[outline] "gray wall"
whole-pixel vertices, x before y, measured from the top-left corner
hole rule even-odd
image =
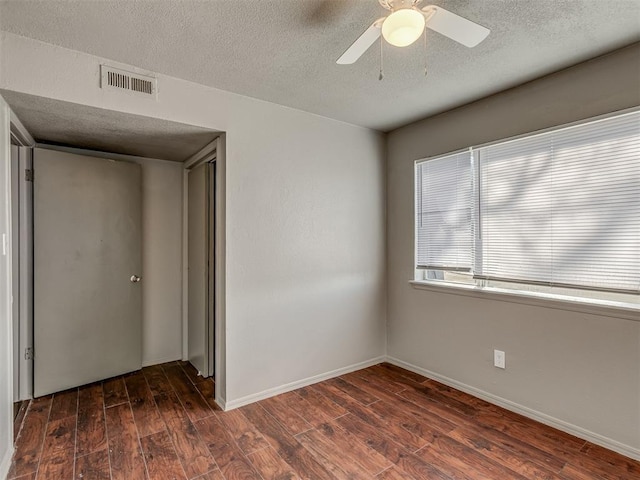
[[[640,321],[516,303],[415,289],[408,282],[413,276],[413,164],[418,159],[635,106],[640,104],[640,44],[630,47],[446,113],[403,127],[389,134],[387,167],[388,249],[388,355],[407,363],[558,420],[575,431],[586,431],[627,453],[640,455]],[[507,351],[507,370],[495,369],[492,363],[493,348]]]

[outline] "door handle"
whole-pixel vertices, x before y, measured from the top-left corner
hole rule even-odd
[[[141,281],[141,277],[140,277],[136,275],[132,275],[130,278],[130,281],[133,283],[137,283]]]

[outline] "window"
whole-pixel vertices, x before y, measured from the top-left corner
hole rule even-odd
[[[416,279],[466,283],[477,286],[544,292],[572,296],[629,301],[636,304],[640,290],[640,111],[625,114],[483,146],[416,163]]]
[[[416,256],[418,268],[471,272],[473,259],[472,252],[473,235],[472,222],[472,183],[470,154],[460,153],[428,161],[417,165],[416,186],[417,235],[418,239]]]

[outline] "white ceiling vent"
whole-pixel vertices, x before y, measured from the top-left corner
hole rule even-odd
[[[101,65],[101,88],[111,90],[126,91],[136,94],[157,98],[157,78],[139,74],[119,69],[105,65]]]

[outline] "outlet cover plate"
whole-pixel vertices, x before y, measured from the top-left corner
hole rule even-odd
[[[494,350],[494,365],[495,367],[505,369],[506,367],[506,355],[504,351],[496,350]]]

